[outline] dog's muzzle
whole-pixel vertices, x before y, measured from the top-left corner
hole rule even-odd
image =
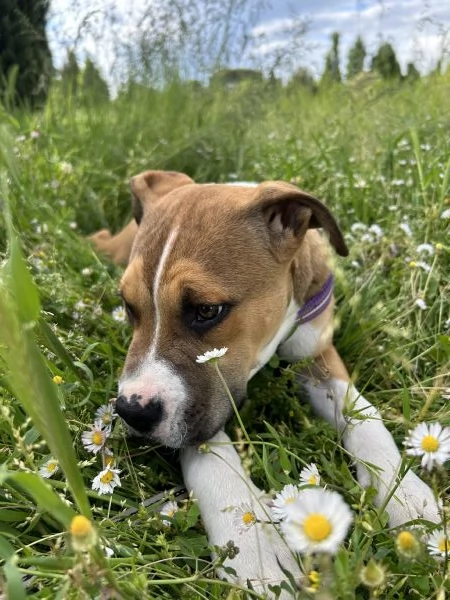
[[[130,427],[140,433],[150,433],[161,421],[163,417],[163,405],[161,400],[158,396],[149,399],[142,405],[140,395],[132,394],[130,398],[122,394],[117,397],[116,404],[116,412]]]

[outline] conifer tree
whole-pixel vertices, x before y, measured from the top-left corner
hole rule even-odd
[[[332,42],[332,46],[326,57],[325,68],[321,80],[321,85],[328,85],[332,83],[341,83],[339,48],[340,35],[338,32],[334,32],[331,37]]]
[[[354,77],[363,71],[366,54],[365,46],[361,36],[358,36],[353,46],[349,49],[347,68],[347,78],[350,79]]]
[[[106,83],[100,74],[99,70],[90,58],[86,59],[82,78],[83,92],[84,96],[94,100],[97,102],[109,101],[109,91]]]
[[[65,96],[72,96],[74,99],[77,95],[79,86],[80,72],[76,56],[73,50],[69,50],[67,54],[67,59],[61,71],[61,79],[62,89]]]
[[[371,67],[373,71],[377,71],[382,78],[388,80],[397,79],[401,79],[401,69],[394,50],[391,44],[386,42],[381,44],[375,56],[373,57]]]
[[[5,90],[8,81],[14,69],[18,70],[15,84],[15,100],[20,103],[28,103],[31,107],[41,105],[46,100],[52,69],[52,61],[46,34],[46,26],[47,16],[50,5],[50,0],[0,0],[0,92]]]

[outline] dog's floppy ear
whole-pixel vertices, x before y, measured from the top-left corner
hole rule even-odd
[[[327,207],[318,199],[290,184],[276,181],[262,183],[257,189],[255,196],[256,205],[262,213],[272,238],[280,255],[287,258],[296,251],[304,236],[309,228],[322,228],[328,231],[330,242],[340,256],[348,256],[348,249],[341,231],[335,219]]]
[[[182,173],[169,171],[149,170],[132,177],[130,184],[131,190],[133,195],[132,202],[133,215],[138,225],[141,222],[146,206],[153,201],[166,195],[174,189],[181,186],[195,183],[190,177]]]

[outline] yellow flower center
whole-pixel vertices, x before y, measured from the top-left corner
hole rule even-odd
[[[63,382],[63,378],[61,376],[57,375],[56,374],[53,378],[53,382],[57,385],[61,385]]]
[[[105,412],[102,417],[102,422],[106,425],[110,424],[112,421],[111,413]]]
[[[248,512],[243,513],[242,518],[243,523],[248,526],[253,524],[256,520],[255,516],[252,512],[246,511]]]
[[[100,477],[100,481],[104,484],[109,484],[114,478],[114,474],[109,470]]]
[[[94,431],[92,434],[91,439],[93,444],[100,445],[103,443],[103,436],[102,432],[98,431]]]
[[[308,480],[308,484],[311,485],[317,485],[317,477],[315,475],[311,475]]]
[[[398,534],[397,539],[397,543],[401,550],[407,551],[415,549],[417,544],[417,541],[413,534],[408,531],[403,531]]]
[[[324,540],[331,534],[332,528],[330,521],[323,515],[318,513],[312,513],[304,520],[303,525],[303,530],[306,536],[311,540],[315,542],[319,542]]]
[[[446,538],[444,538],[439,542],[438,547],[439,551],[443,553],[450,553],[450,543],[448,539]]]
[[[439,442],[434,436],[430,435],[425,435],[427,436],[424,436],[421,442],[421,448],[426,452],[435,452],[438,450],[439,446]]]
[[[114,464],[115,460],[115,459],[114,455],[106,455],[105,458],[105,466],[111,466]]]
[[[318,571],[312,570],[308,575],[309,580],[313,585],[318,586],[318,585],[320,582],[320,575]]]
[[[91,533],[93,528],[91,521],[82,515],[77,515],[72,519],[69,530],[72,535],[76,537],[84,537]]]
[[[46,468],[48,472],[54,472],[56,469],[58,465],[57,466],[57,462],[53,461],[47,464]]]

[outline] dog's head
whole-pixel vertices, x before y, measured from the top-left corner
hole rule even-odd
[[[232,413],[231,403],[213,365],[196,363],[196,357],[210,349],[227,347],[228,351],[220,361],[220,369],[238,406],[244,399],[248,380],[271,356],[282,339],[288,335],[300,303],[304,301],[316,277],[317,245],[309,243],[307,231],[321,226],[328,231],[331,243],[343,256],[347,251],[342,235],[332,215],[321,202],[291,185],[279,182],[267,182],[255,187],[208,184],[195,184],[188,176],[175,172],[146,171],[131,180],[134,216],[139,226],[128,266],[121,281],[120,290],[134,332],[120,381],[117,408],[119,415],[137,432],[163,444],[175,448],[207,440],[222,428]]]

